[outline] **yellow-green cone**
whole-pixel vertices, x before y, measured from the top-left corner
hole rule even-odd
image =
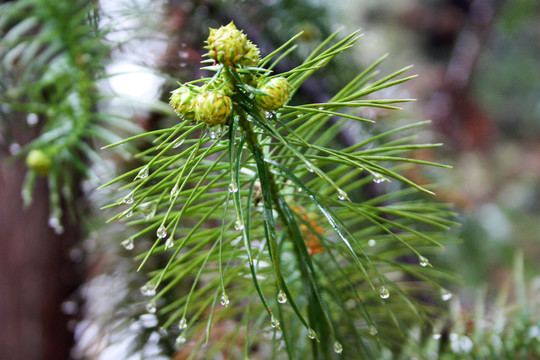
[[[210,127],[225,124],[232,112],[232,102],[230,98],[217,91],[210,91],[199,95],[196,99],[195,110],[196,121],[203,122]]]
[[[255,98],[258,104],[265,110],[276,110],[283,106],[288,100],[290,95],[291,87],[287,81],[284,77],[278,77],[269,79],[263,82],[259,85],[258,89],[267,95],[257,94]]]
[[[185,86],[181,86],[181,87],[173,91],[170,99],[170,103],[172,107],[176,110],[179,115],[188,120],[195,120],[194,106],[196,97],[197,94],[192,91],[189,87]]]
[[[26,158],[26,163],[29,168],[35,171],[41,175],[45,176],[47,175],[52,164],[52,160],[46,153],[41,150],[31,150],[28,154]]]
[[[217,62],[224,65],[231,67],[239,63],[243,59],[250,49],[246,35],[237,29],[233,22],[232,22],[217,29],[210,29],[210,34],[207,40],[207,45],[205,48],[209,50],[209,56]]]
[[[258,47],[250,41],[248,40],[246,45],[247,51],[242,59],[241,58],[240,64],[246,66],[256,66],[260,59],[260,53]]]

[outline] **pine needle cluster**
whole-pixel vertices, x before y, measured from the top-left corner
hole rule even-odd
[[[410,324],[428,321],[434,299],[447,300],[452,296],[437,283],[450,276],[430,264],[427,255],[436,251],[453,221],[448,206],[429,200],[433,192],[402,175],[405,168],[413,166],[446,166],[409,157],[410,152],[440,145],[415,143],[414,132],[427,122],[414,123],[378,133],[355,145],[339,149],[334,139],[354,123],[376,126],[358,114],[364,108],[399,110],[398,104],[409,99],[375,99],[376,93],[413,78],[403,75],[407,68],[377,79],[377,68],[384,57],[362,71],[326,103],[294,104],[294,96],[306,79],[352,46],[360,37],[357,32],[339,39],[339,31],[327,38],[300,65],[284,73],[274,74],[274,66],[295,49],[294,41],[300,34],[260,60],[244,62],[248,40],[234,28],[221,33],[230,34],[233,44],[212,47],[205,68],[214,75],[183,84],[173,94],[170,102],[182,118],[172,127],[142,133],[108,146],[118,146],[140,138],[150,139],[153,145],[135,156],[144,164],[122,175],[105,185],[117,184],[124,195],[108,207],[122,209],[112,220],[122,220],[135,229],[135,234],[123,241],[124,248],[139,252],[135,257],[150,278],[140,291],[148,298],[147,311],[157,314],[161,327],[174,335],[178,348],[188,348],[193,357],[209,358],[219,350],[238,351],[237,356],[249,356],[253,345],[272,342],[276,357],[323,359],[338,355],[353,359],[373,357],[381,346],[398,350]],[[212,336],[212,329],[232,320],[237,325],[223,337]],[[154,238],[150,249],[138,246],[141,239]],[[287,85],[267,87],[274,78]],[[234,45],[234,38],[246,43]]]

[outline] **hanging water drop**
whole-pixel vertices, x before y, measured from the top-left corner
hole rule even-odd
[[[370,239],[368,242],[368,244],[370,247],[374,247],[376,245],[376,241],[374,239]]]
[[[431,267],[431,265],[429,261],[426,257],[423,256],[419,256],[419,262],[420,266],[425,267],[429,267],[427,266]]]
[[[318,106],[318,110],[324,110],[324,107],[320,106],[319,108]]]
[[[235,223],[235,229],[238,231],[242,231],[244,229],[244,225],[241,219],[238,218]]]
[[[220,303],[222,306],[226,307],[230,304],[230,300],[228,296],[223,292],[221,296]]]
[[[231,181],[229,184],[229,185],[228,189],[230,193],[234,193],[238,192],[238,187],[235,181]]]
[[[279,326],[280,324],[280,323],[277,319],[272,313],[271,316],[271,324],[272,328],[275,328]]]
[[[373,183],[374,182],[378,184],[383,182],[387,180],[381,175],[377,173],[374,173]]]
[[[302,192],[303,191],[301,187],[298,187],[297,190],[298,192]]]
[[[335,353],[340,354],[343,352],[343,347],[341,343],[337,341],[336,341],[333,346],[333,349]]]
[[[153,314],[156,312],[157,308],[155,302],[152,301],[152,302],[147,303],[145,307],[147,312]]]
[[[126,210],[122,213],[122,216],[129,218],[130,217],[133,215],[133,212],[131,208]]]
[[[312,165],[308,162],[306,162],[306,165],[309,172],[312,173],[314,172],[314,169]]]
[[[144,179],[148,177],[149,173],[149,167],[147,166],[145,166],[140,170],[135,178],[135,180],[141,178],[139,179]]]
[[[49,227],[51,227],[54,231],[56,235],[59,235],[63,233],[64,232],[64,228],[61,224],[59,217],[53,215],[49,218],[48,223]]]
[[[154,285],[150,284],[144,284],[140,289],[141,293],[145,296],[149,296],[147,297],[154,296],[156,293],[156,289]]]
[[[287,296],[283,290],[280,290],[277,296],[277,299],[278,303],[283,304],[287,302]]]
[[[186,341],[185,335],[181,334],[176,338],[175,342],[177,346],[179,346],[183,345]]]
[[[346,200],[348,197],[347,193],[341,189],[339,189],[338,192],[338,199],[342,201]]]
[[[184,316],[179,322],[178,327],[181,330],[183,330],[187,328],[187,320]]]
[[[179,193],[179,189],[176,183],[173,188],[171,190],[170,194],[171,198],[175,197]]]
[[[165,328],[161,327],[159,328],[158,329],[158,334],[161,336],[159,337],[166,338],[168,336],[168,332]]]
[[[132,204],[134,201],[134,193],[133,191],[126,195],[121,202],[127,204]]]
[[[451,292],[446,289],[442,288],[444,289],[441,289],[441,298],[443,301],[447,301],[451,299],[453,295]]]
[[[165,245],[165,249],[169,249],[173,247],[174,245],[174,240],[172,236],[171,236],[166,240]]]
[[[185,138],[181,139],[177,139],[173,144],[172,148],[177,148],[181,146],[184,142]]]
[[[166,237],[167,236],[167,232],[165,226],[163,225],[161,225],[157,230],[156,234],[158,238],[162,239]]]
[[[388,299],[390,295],[390,293],[388,289],[384,286],[382,286],[380,290],[380,297],[383,299]]]
[[[134,240],[130,238],[130,239],[125,240],[121,242],[121,244],[125,249],[129,251],[129,250],[133,250],[134,246]]]
[[[369,331],[370,335],[374,336],[378,334],[378,330],[377,329],[374,325],[372,325],[369,327]]]
[[[147,215],[151,213],[152,211],[152,202],[145,202],[138,205],[138,209],[143,215]]]
[[[142,314],[139,318],[140,323],[143,327],[148,328],[152,328],[158,325],[158,320],[156,316],[155,315],[146,313],[147,314]]]
[[[27,116],[26,120],[28,125],[31,126],[32,126],[36,125],[39,119],[38,120],[38,115],[34,113],[29,113]]]
[[[314,330],[311,328],[308,329],[308,335],[307,333],[308,338],[314,340],[316,338],[316,334]]]

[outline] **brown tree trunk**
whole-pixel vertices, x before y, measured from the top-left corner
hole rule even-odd
[[[65,226],[65,232],[60,236],[56,235],[48,225],[49,206],[46,179],[40,178],[36,185],[33,204],[27,209],[22,209],[21,186],[26,170],[22,160],[9,166],[6,163],[7,154],[0,152],[0,360],[11,360],[68,359],[73,337],[67,326],[68,317],[61,312],[61,304],[78,285],[79,276],[74,268],[75,264],[69,260],[68,253],[78,237],[76,229]]]

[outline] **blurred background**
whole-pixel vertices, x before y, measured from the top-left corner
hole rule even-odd
[[[399,121],[432,120],[431,127],[421,135],[425,141],[442,142],[444,147],[417,155],[454,166],[452,170],[430,170],[406,174],[416,183],[437,183],[439,201],[453,203],[462,226],[452,230],[458,240],[430,262],[459,275],[459,281],[448,285],[454,294],[452,306],[441,320],[463,324],[462,332],[467,334],[470,319],[477,318],[479,297],[485,305],[482,315],[489,324],[490,311],[498,304],[506,311],[517,302],[527,309],[527,319],[537,319],[540,299],[540,220],[540,3],[536,0],[341,0],[184,1],[106,0],[95,2],[99,15],[99,27],[107,30],[102,40],[109,48],[103,55],[103,69],[111,77],[96,84],[100,91],[114,95],[115,100],[96,105],[121,113],[143,129],[152,129],[161,116],[151,108],[152,99],[168,100],[171,78],[181,82],[200,78],[199,68],[208,27],[218,27],[233,20],[266,54],[301,30],[298,51],[280,65],[279,71],[293,67],[317,44],[340,27],[345,34],[360,28],[364,34],[354,49],[306,84],[300,96],[319,102],[326,99],[363,68],[386,53],[390,54],[381,69],[387,73],[411,64],[418,77],[401,85],[385,96],[417,99],[397,115]],[[9,161],[39,130],[39,120],[4,102],[1,107],[0,140],[0,245],[0,359],[87,359],[166,358],[168,351],[150,342],[128,357],[126,350],[138,329],[128,328],[112,340],[102,338],[101,329],[113,310],[135,296],[123,278],[137,285],[128,257],[114,240],[119,228],[101,226],[105,216],[97,210],[103,198],[95,189],[104,178],[85,179],[75,197],[88,216],[89,225],[82,228],[67,221],[62,232],[48,224],[49,207],[45,182],[39,179],[33,206],[23,210],[19,194],[24,173],[24,160]],[[2,57],[1,90],[6,93],[17,74],[4,64],[10,60]],[[364,115],[384,125],[388,114],[373,112]],[[527,335],[540,340],[540,328],[526,327]],[[35,8],[48,0],[24,1]],[[110,162],[117,161],[116,155],[99,153]],[[516,270],[524,287],[517,290]],[[51,17],[51,22],[59,23],[67,19]],[[356,134],[343,134],[351,142]],[[4,7],[18,1],[1,1]]]

